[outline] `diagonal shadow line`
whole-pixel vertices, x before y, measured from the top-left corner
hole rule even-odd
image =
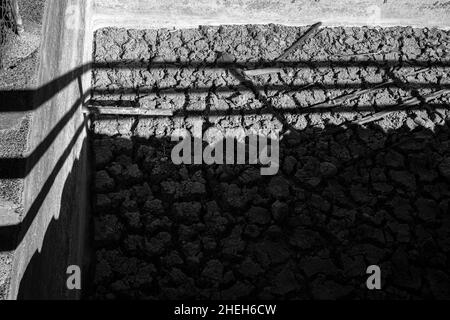
[[[193,117],[202,116],[212,117],[231,116],[236,116],[240,115],[244,116],[257,114],[258,115],[273,114],[273,113],[267,105],[265,108],[256,109],[234,110],[210,110],[206,115],[204,110],[194,110],[182,111],[184,110],[175,111],[173,118]],[[301,108],[283,109],[275,108],[275,111],[279,114],[293,115],[327,113],[330,112],[334,113],[345,112],[350,112],[354,113],[363,112],[372,112],[375,110],[375,106],[370,105],[359,107],[350,106],[341,104],[342,105],[336,105],[331,108]],[[377,105],[376,108],[381,110],[386,109],[394,111],[416,110],[429,109],[449,109],[450,104],[426,103],[428,104],[421,104],[410,106],[407,108],[397,105]],[[142,118],[146,118],[146,116],[138,116]]]
[[[261,115],[272,115],[275,113],[270,108],[264,107],[266,108],[238,110],[233,109],[225,110],[180,110],[182,109],[174,111],[174,115],[169,118],[174,119],[182,119],[190,117],[198,117],[203,116],[207,118],[212,117],[238,116]],[[350,113],[371,112],[376,111],[374,106],[355,107],[341,104],[332,107],[316,108],[308,108],[276,109],[276,113],[280,115],[303,115],[325,113],[337,113],[346,112]],[[427,103],[425,104],[419,104],[407,107],[407,109],[398,105],[376,105],[376,110],[382,110],[387,109],[394,112],[399,111],[429,110],[448,109],[450,108],[450,104]],[[96,121],[108,120],[112,118],[117,119],[118,115],[98,115]],[[141,119],[155,118],[155,116],[139,115],[138,117]]]
[[[51,99],[57,94],[85,73],[91,71],[91,64],[85,64],[74,69],[36,89],[12,90],[6,90],[0,91],[0,99],[1,103],[0,108],[0,112],[23,112],[35,110]]]
[[[355,90],[376,89],[380,90],[385,88],[420,89],[450,89],[450,84],[414,83],[400,83],[396,81],[384,85],[380,87],[384,82],[365,84],[361,83],[355,84],[320,84],[320,83],[309,85],[269,85],[253,86],[258,90],[282,91],[297,92],[305,90]],[[186,92],[192,94],[209,93],[212,87],[186,88],[167,87],[157,88],[144,88],[140,87],[139,90],[135,88],[105,89],[92,89],[93,97],[90,103],[101,103],[102,99],[97,99],[102,96],[113,95],[128,95],[132,98],[142,97],[146,95],[155,94],[162,96],[177,96],[182,95]],[[214,92],[219,93],[229,93],[251,91],[246,85],[235,85],[224,87],[215,87]]]
[[[247,68],[262,67],[265,63],[271,67],[276,66],[288,68],[303,68],[308,69],[326,67],[342,68],[355,67],[377,67],[379,68],[408,66],[409,67],[450,67],[450,61],[446,62],[439,61],[435,62],[425,61],[404,61],[402,62],[389,60],[383,61],[282,61],[274,63],[273,61],[263,61],[256,63],[241,62],[229,63],[184,62],[173,63],[161,62],[147,62],[127,60],[123,61],[99,62],[88,63],[80,66],[74,69],[36,89],[18,90],[8,90],[0,91],[0,112],[23,112],[35,110],[44,103],[48,101],[56,94],[67,86],[74,80],[86,73],[94,69],[102,70],[107,69],[142,69],[163,68],[168,69],[172,68],[213,69],[229,69],[234,67]]]
[[[246,86],[251,90],[252,90],[255,95],[257,100],[275,117],[280,121],[285,129],[289,128],[293,129],[292,126],[281,113],[278,112],[277,108],[274,107],[271,101],[267,97],[263,89],[257,87],[249,78],[245,76],[241,73],[241,69],[233,68],[229,68],[230,71],[235,78]],[[296,132],[295,128],[292,132]]]
[[[88,91],[75,102],[66,114],[62,117],[45,138],[34,150],[29,156],[20,158],[15,157],[13,158],[0,158],[0,179],[22,179],[28,176],[51,145],[56,139],[59,134],[76,113],[79,108],[86,97],[90,96],[90,91]]]
[[[40,209],[51,189],[58,175],[66,162],[79,138],[86,128],[87,122],[85,118],[82,124],[78,128],[74,134],[70,142],[58,160],[53,169],[36,198],[35,199],[24,217],[24,219],[20,224],[11,226],[0,226],[0,252],[11,251],[15,250],[20,245],[37,215]]]

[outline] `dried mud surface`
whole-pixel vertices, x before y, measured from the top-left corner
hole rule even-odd
[[[324,29],[286,60],[279,63],[282,73],[252,78],[252,85],[239,77],[235,68],[275,67],[274,62],[306,29],[271,25],[206,27],[188,30],[144,30],[103,29],[96,33],[94,57],[99,66],[94,72],[95,104],[175,110],[173,118],[112,118],[93,121],[92,134],[96,171],[93,184],[96,258],[93,299],[419,299],[427,298],[450,299],[450,163],[449,94],[426,103],[423,99],[428,93],[449,87],[450,33],[438,30],[402,28],[379,29],[351,28]],[[258,166],[242,165],[174,165],[171,160],[170,136],[176,128],[191,127],[195,119],[203,119],[206,128],[258,130],[261,134],[278,133],[283,137],[280,143],[280,172],[275,176],[261,176]],[[418,97],[422,102],[419,106],[397,111],[377,122],[364,126],[355,125],[354,120],[395,105],[410,97]],[[330,109],[314,109],[310,107],[389,80],[393,83]],[[383,290],[370,292],[366,287],[366,268],[378,264],[382,269]],[[229,54],[236,59],[230,64]]]

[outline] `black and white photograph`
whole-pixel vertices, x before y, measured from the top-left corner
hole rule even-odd
[[[323,301],[450,301],[450,1],[417,0],[0,0],[0,301],[75,300],[87,303],[139,301],[162,312],[159,319],[267,318],[280,316],[283,308],[298,312],[304,303]]]

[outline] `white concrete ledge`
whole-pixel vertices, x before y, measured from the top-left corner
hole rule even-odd
[[[109,26],[129,28],[179,28],[196,27],[200,25],[245,24],[266,24],[270,23],[288,25],[309,25],[321,20],[325,26],[374,26],[389,27],[394,26],[433,27],[444,29],[450,29],[450,1],[422,0],[275,0],[95,0],[95,6],[94,25],[96,29]]]

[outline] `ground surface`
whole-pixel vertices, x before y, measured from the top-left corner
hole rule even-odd
[[[217,299],[305,299],[376,298],[387,299],[450,298],[450,163],[449,94],[424,103],[423,97],[429,93],[449,86],[450,34],[445,31],[404,28],[382,29],[324,29],[301,49],[279,64],[283,73],[253,78],[254,86],[242,81],[235,69],[269,65],[307,29],[273,26],[241,26],[172,31],[104,29],[96,33],[95,61],[100,64],[94,74],[95,100],[97,105],[116,105],[175,110],[175,117],[155,119],[106,119],[93,122],[93,146],[97,171],[93,187],[96,197],[94,202],[96,259],[95,283],[92,298]],[[258,166],[207,165],[174,165],[171,160],[170,136],[176,128],[191,127],[195,119],[204,120],[204,129],[212,126],[220,129],[239,128],[265,135],[276,132],[281,134],[279,173],[273,177],[261,177]],[[368,114],[393,106],[412,96],[421,99],[420,107],[396,112],[373,124],[359,126],[353,122]],[[388,87],[375,90],[331,109],[312,109],[308,107],[393,79]],[[366,268],[378,264],[382,269],[383,291],[371,292],[366,289]],[[230,61],[230,54],[236,58],[232,65],[223,65]]]
[[[21,15],[23,20],[24,32],[20,35],[15,35],[12,31],[8,31],[7,41],[2,48],[2,67],[0,70],[0,88],[4,90],[30,87],[34,85],[41,35],[41,29],[45,3],[45,0],[20,0],[19,3]]]

